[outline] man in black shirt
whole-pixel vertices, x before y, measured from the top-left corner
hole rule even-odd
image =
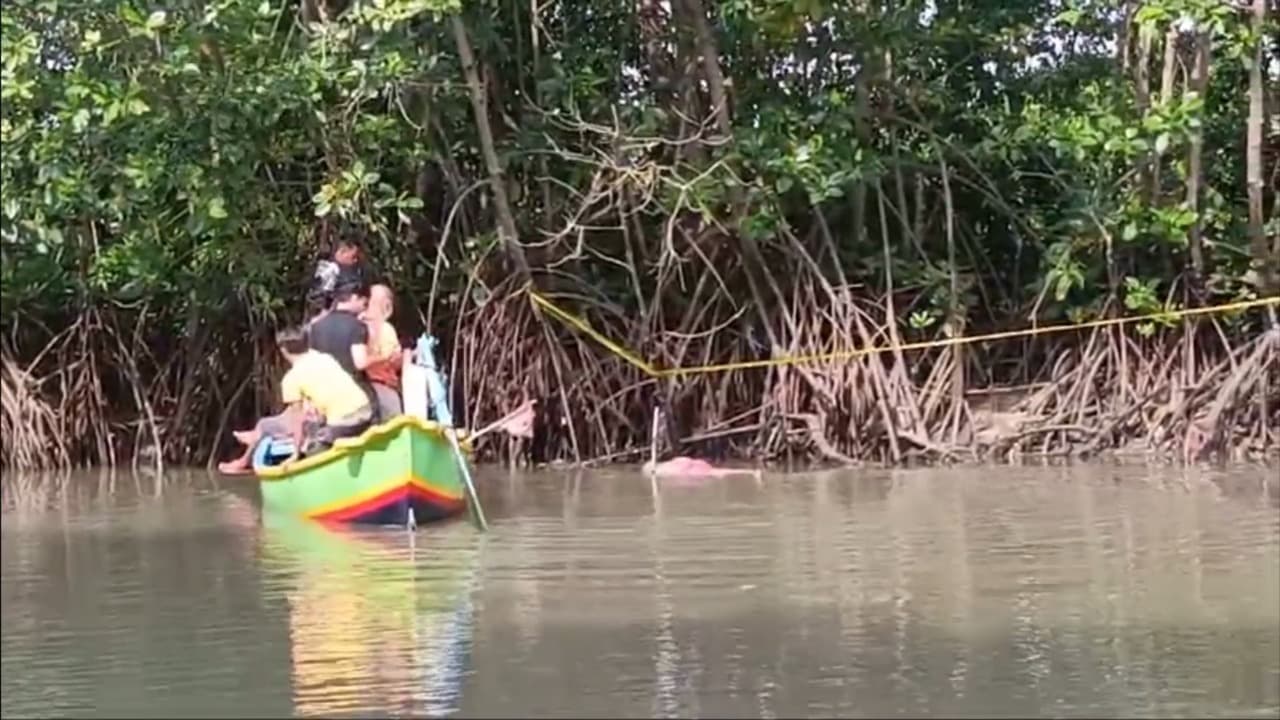
[[[367,326],[360,318],[368,304],[368,290],[363,284],[350,282],[339,285],[333,292],[334,304],[332,310],[312,322],[308,331],[310,348],[331,355],[356,381],[370,398],[372,407],[377,407],[376,395],[364,372],[369,363],[368,336]]]

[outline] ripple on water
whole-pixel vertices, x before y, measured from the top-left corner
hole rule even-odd
[[[79,477],[40,496],[66,501],[6,507],[0,551],[3,573],[3,715],[238,716],[417,714],[597,716],[1198,715],[1274,716],[1280,707],[1280,521],[1265,482],[1219,474],[1166,478],[1173,471],[1100,466],[836,473],[659,484],[625,472],[481,476],[493,526],[485,536],[458,522],[418,531],[338,532],[303,523],[260,520],[253,491],[198,474],[146,479]]]

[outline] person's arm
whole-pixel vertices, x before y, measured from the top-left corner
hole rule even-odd
[[[387,337],[386,344],[388,352],[386,354],[386,358],[396,358],[400,356],[402,351],[402,347],[399,340],[398,334],[390,323],[383,321],[382,331]]]
[[[292,369],[286,373],[281,382],[281,391],[282,399],[291,422],[289,429],[291,439],[293,443],[293,451],[284,463],[292,462],[299,457],[303,441],[304,420],[306,408],[298,377]]]
[[[373,320],[367,320],[365,324],[367,329],[368,335],[367,347],[371,363],[381,361],[386,359],[382,350],[384,343],[382,332],[379,321]]]
[[[353,328],[353,342],[351,346],[351,355],[355,368],[362,371],[367,368],[371,361],[368,345],[368,327],[363,323],[357,323]]]
[[[290,455],[285,461],[286,463],[295,461],[300,457],[305,438],[306,419],[308,411],[306,404],[299,404],[291,429],[292,432],[291,437],[293,445],[293,449]]]
[[[357,370],[364,370],[370,365],[370,356],[367,345],[363,343],[351,345],[351,354],[354,365]]]

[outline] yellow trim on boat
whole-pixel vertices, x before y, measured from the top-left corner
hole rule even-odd
[[[302,472],[328,463],[354,452],[362,450],[365,445],[395,433],[405,427],[412,426],[426,433],[434,435],[447,442],[446,428],[436,421],[426,420],[410,415],[399,415],[384,423],[372,426],[358,436],[338,439],[330,448],[321,453],[289,463],[254,470],[260,480],[283,480]],[[466,430],[458,428],[457,433],[460,446],[464,453],[471,454],[473,450]]]
[[[336,512],[363,503],[407,484],[417,486],[427,492],[457,501],[463,501],[465,496],[447,491],[442,488],[433,486],[427,481],[411,473],[409,473],[395,480],[381,484],[357,495],[332,502],[306,513],[307,517],[314,518]]]

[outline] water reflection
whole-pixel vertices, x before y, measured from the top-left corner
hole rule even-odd
[[[260,514],[252,485],[223,483],[202,474],[157,478],[78,476],[51,486],[27,482],[28,504],[6,503],[3,533],[3,715],[359,715],[757,717],[816,716],[1275,716],[1280,710],[1280,526],[1274,469],[1186,470],[1100,466],[836,472],[658,484],[622,470],[569,474],[480,474],[493,530],[484,536],[462,522],[406,533],[332,528]]]
[[[399,530],[364,530],[326,525],[263,513],[263,564],[274,573],[288,604],[294,710],[296,714],[326,716],[375,708],[388,713],[439,716],[457,709],[462,672],[467,662],[473,618],[470,595],[479,548],[478,539],[463,525],[453,524],[412,534]]]

